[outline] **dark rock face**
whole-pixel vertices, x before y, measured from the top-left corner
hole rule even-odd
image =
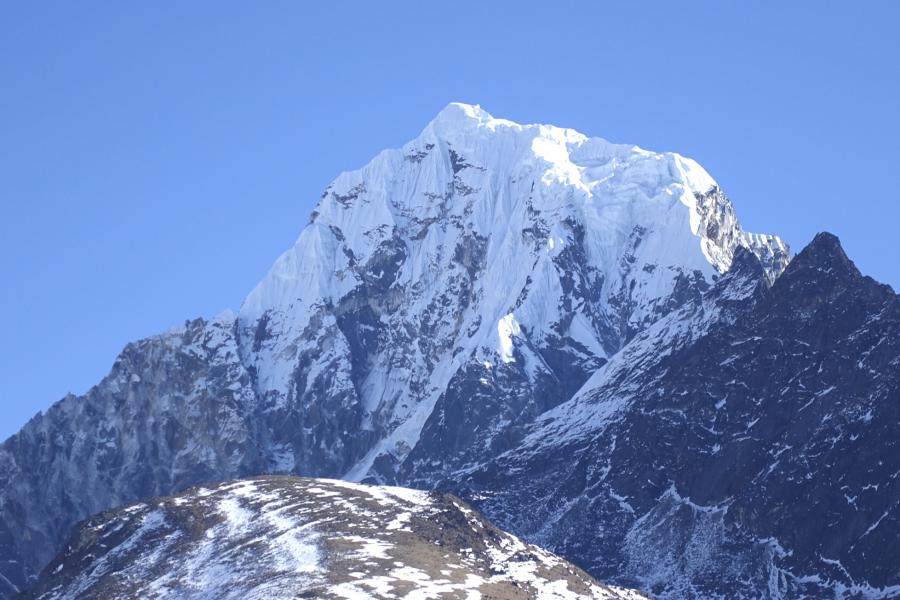
[[[845,594],[849,597],[893,597],[900,593],[900,451],[900,298],[889,288],[859,274],[832,235],[820,234],[791,264],[769,290],[765,285],[730,307],[731,317],[712,324],[704,334],[684,340],[660,338],[675,348],[667,354],[650,345],[637,370],[613,365],[600,385],[583,389],[573,406],[536,425],[524,444],[467,475],[464,483],[444,482],[462,492],[503,525],[572,559],[597,576],[628,583],[664,597],[813,598]],[[718,308],[732,293],[718,284],[706,297]]]
[[[35,567],[50,560],[79,518],[134,500],[160,495],[204,481],[219,481],[225,473],[235,476],[267,469],[266,460],[253,436],[258,425],[251,418],[254,397],[249,394],[251,378],[238,359],[230,323],[193,321],[167,335],[129,345],[118,358],[110,374],[84,397],[69,396],[32,421],[0,447],[0,559],[2,573],[10,588],[24,589]]]
[[[153,597],[247,599],[342,598],[397,598],[415,591],[422,597],[485,597],[508,600],[542,597],[638,600],[646,596],[630,590],[601,585],[579,569],[496,528],[457,498],[398,488],[373,487],[328,480],[264,477],[193,489],[176,497],[162,498],[101,514],[81,524],[63,553],[47,566],[36,586],[24,598],[51,600],[94,598],[109,600]]]

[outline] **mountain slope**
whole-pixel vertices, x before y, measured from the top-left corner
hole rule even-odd
[[[676,154],[659,154],[546,125],[521,125],[492,117],[478,107],[453,103],[403,149],[384,151],[363,169],[342,174],[330,185],[297,242],[246,299],[239,314],[187,322],[183,327],[127,346],[106,378],[82,397],[69,396],[33,420],[0,447],[0,589],[25,588],[58,550],[76,522],[101,510],[203,483],[262,473],[288,473],[393,482],[411,478],[409,465],[417,464],[419,481],[432,481],[510,449],[533,419],[563,402],[640,331],[702,293],[728,267],[737,248],[746,247],[760,259],[770,280],[788,263],[788,249],[778,238],[744,233],[722,191],[698,164]]]
[[[476,598],[561,600],[580,598],[635,600],[646,597],[634,591],[603,586],[569,563],[500,531],[454,497],[399,488],[366,486],[331,480],[265,477],[222,484],[103,513],[82,524],[64,552],[49,565],[29,597],[43,600],[161,598],[279,599],[284,598]]]
[[[639,587],[662,597],[795,598],[847,597],[892,598],[900,594],[900,501],[898,444],[900,413],[900,298],[889,288],[861,275],[844,254],[834,236],[821,234],[797,256],[769,290],[761,267],[745,252],[728,275],[700,300],[652,326],[599,371],[573,400],[536,420],[518,447],[443,484],[469,497],[498,523],[571,559],[596,576]]]

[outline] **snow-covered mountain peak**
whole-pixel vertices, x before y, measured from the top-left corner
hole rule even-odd
[[[340,174],[326,190],[297,246],[282,257],[259,288],[247,298],[242,313],[255,319],[281,301],[295,303],[295,292],[327,288],[320,272],[323,268],[327,279],[342,266],[330,263],[328,255],[336,253],[340,264],[347,253],[336,246],[346,245],[358,261],[369,258],[378,245],[397,234],[409,244],[411,238],[425,246],[452,245],[452,235],[427,240],[427,224],[438,223],[445,234],[449,223],[480,236],[493,237],[513,223],[541,231],[545,246],[558,246],[565,236],[560,228],[547,225],[573,220],[604,241],[596,251],[613,256],[623,249],[637,226],[665,236],[679,266],[709,274],[727,271],[734,246],[744,245],[769,256],[762,260],[774,276],[787,262],[787,248],[779,239],[768,236],[757,237],[741,232],[731,206],[711,176],[696,162],[673,153],[653,153],[632,145],[617,144],[552,125],[522,125],[494,117],[477,105],[451,103],[413,140],[400,149],[384,151],[361,169]],[[672,237],[681,240],[675,244],[684,248],[671,248]]]
[[[619,163],[631,163],[651,159],[644,167],[648,174],[659,175],[658,171],[677,171],[684,184],[696,193],[706,193],[718,185],[699,164],[676,153],[662,153],[652,152],[631,144],[616,144],[599,137],[590,137],[573,129],[546,124],[520,124],[509,120],[496,118],[478,105],[453,102],[443,109],[428,125],[419,137],[403,148],[410,150],[432,143],[442,142],[455,146],[462,146],[455,151],[469,150],[477,153],[480,144],[495,144],[503,138],[516,139],[515,148],[531,156],[527,158],[542,159],[548,163],[550,171],[564,172],[569,170],[585,175],[575,178],[587,188],[594,178],[588,168],[615,160]]]
[[[746,247],[757,255],[771,280],[787,264],[788,247],[777,237],[744,233],[730,203],[707,172],[694,161],[673,153],[656,153],[549,125],[522,125],[496,118],[477,106],[454,103],[444,108],[419,136],[399,149],[383,151],[363,168],[341,174],[330,184],[293,248],[280,257],[268,275],[246,299],[237,321],[243,355],[249,357],[260,395],[279,407],[300,400],[314,384],[333,390],[335,385],[316,378],[336,378],[364,428],[388,432],[354,468],[355,475],[364,475],[382,451],[401,458],[417,443],[420,431],[449,382],[471,363],[519,369],[530,383],[554,374],[557,359],[576,366],[585,376],[620,349],[627,340],[705,289],[730,266],[736,247]]]
[[[485,125],[489,123],[494,123],[494,127],[499,120],[496,119],[479,105],[460,102],[451,102],[439,112],[429,124],[428,128],[439,130],[457,130],[461,127]],[[505,123],[516,126],[516,125],[508,121],[502,121]]]

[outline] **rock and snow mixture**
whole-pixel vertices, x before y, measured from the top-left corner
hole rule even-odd
[[[105,379],[83,396],[67,396],[0,446],[0,599],[27,587],[59,550],[76,522],[100,511],[211,481],[223,481],[260,473],[284,473],[396,484],[416,480],[424,488],[512,448],[520,432],[541,414],[571,399],[587,379],[649,325],[703,293],[728,267],[740,247],[756,255],[770,281],[786,267],[790,252],[778,237],[745,233],[720,187],[695,161],[673,153],[657,153],[547,125],[523,125],[495,118],[477,106],[452,103],[403,148],[384,151],[361,169],[341,174],[328,187],[293,247],[281,256],[235,314],[227,310],[212,320],[195,319],[163,334],[127,345]]]
[[[859,274],[833,236],[821,235],[793,259],[780,238],[744,232],[722,188],[695,162],[678,154],[653,152],[546,125],[523,125],[495,118],[475,105],[449,104],[414,140],[334,179],[296,241],[246,299],[238,312],[193,322],[125,347],[108,376],[83,396],[65,397],[0,446],[0,599],[30,588],[82,519],[108,509],[212,482],[276,473],[453,491],[496,524],[585,568],[596,577],[674,600],[686,597],[760,598],[894,597],[900,586],[900,302],[893,290]],[[385,531],[401,532],[403,519],[385,524]]]
[[[647,597],[630,590],[601,585],[571,564],[493,527],[481,516],[454,497],[394,487],[376,487],[333,480],[268,477],[226,483],[210,488],[195,488],[178,496],[158,499],[105,513],[83,523],[63,555],[49,565],[31,596],[43,600],[86,599],[200,599],[269,600],[303,598],[357,599],[515,599],[568,600],[583,599],[636,600]]]

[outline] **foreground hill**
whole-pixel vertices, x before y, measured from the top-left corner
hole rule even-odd
[[[28,598],[47,600],[98,598],[106,600],[145,598],[268,600],[303,598],[447,598],[636,600],[646,597],[636,592],[602,585],[571,564],[493,527],[482,517],[454,497],[400,488],[367,486],[331,480],[265,477],[194,489],[174,497],[162,498],[104,513],[82,523],[64,552],[49,565]]]

